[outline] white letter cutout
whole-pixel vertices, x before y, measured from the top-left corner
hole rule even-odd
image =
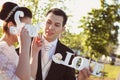
[[[14,35],[18,34],[21,28],[25,26],[25,27],[28,31],[30,36],[33,37],[39,36],[38,35],[40,28],[40,23],[39,23],[35,26],[28,24],[23,23],[21,22],[19,17],[24,17],[24,13],[21,11],[17,11],[15,14],[14,19],[16,23],[17,26],[16,27],[12,26],[14,27],[10,27],[10,33],[14,34]]]
[[[87,68],[89,68],[89,65],[93,70],[92,74],[99,77],[102,75],[101,71],[104,67],[104,65],[96,62],[91,61],[90,63],[90,60],[89,60],[85,58],[83,58],[79,56],[73,58],[72,63],[73,64],[69,65],[69,62],[72,56],[73,55],[75,55],[69,52],[67,52],[67,55],[64,62],[62,59],[62,55],[59,53],[56,54],[52,56],[53,61],[56,63],[60,64],[73,68],[77,70],[81,70],[86,67]],[[78,65],[76,64],[80,62],[78,61],[82,61],[80,63],[80,65]]]

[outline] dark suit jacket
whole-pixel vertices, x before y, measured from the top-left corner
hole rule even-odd
[[[50,69],[47,76],[45,80],[76,80],[75,75],[75,70],[72,68],[67,67],[61,64],[54,63],[53,61],[52,61]],[[66,51],[74,53],[73,52],[73,51],[61,43],[59,42],[61,41],[58,41],[56,49],[55,54],[57,53],[61,53],[63,57],[63,61],[65,59],[66,55]],[[40,51],[38,59],[38,68],[36,78],[36,80],[42,80],[42,76],[41,65],[41,51]]]

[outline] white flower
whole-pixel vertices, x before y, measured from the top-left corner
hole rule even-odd
[[[55,54],[54,56],[60,60],[62,59],[62,55],[59,53]]]
[[[53,54],[52,58],[54,62],[60,64],[62,60],[62,55],[59,53],[58,53],[54,55]]]

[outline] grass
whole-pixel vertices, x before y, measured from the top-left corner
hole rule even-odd
[[[102,78],[94,77],[96,76],[91,76],[89,80],[115,80],[118,75],[120,72],[120,66],[111,65],[107,64],[105,64],[104,71],[105,75],[103,79]]]
[[[120,66],[108,65],[109,64],[105,65],[104,71],[107,73],[105,77],[114,78],[118,77],[117,76],[120,72]]]

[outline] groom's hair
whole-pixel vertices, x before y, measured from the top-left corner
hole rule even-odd
[[[50,10],[49,10],[46,15],[46,16],[50,13],[52,13],[58,16],[62,16],[63,18],[63,25],[61,26],[65,26],[65,25],[67,21],[67,17],[66,13],[62,10],[58,8],[54,8]]]

